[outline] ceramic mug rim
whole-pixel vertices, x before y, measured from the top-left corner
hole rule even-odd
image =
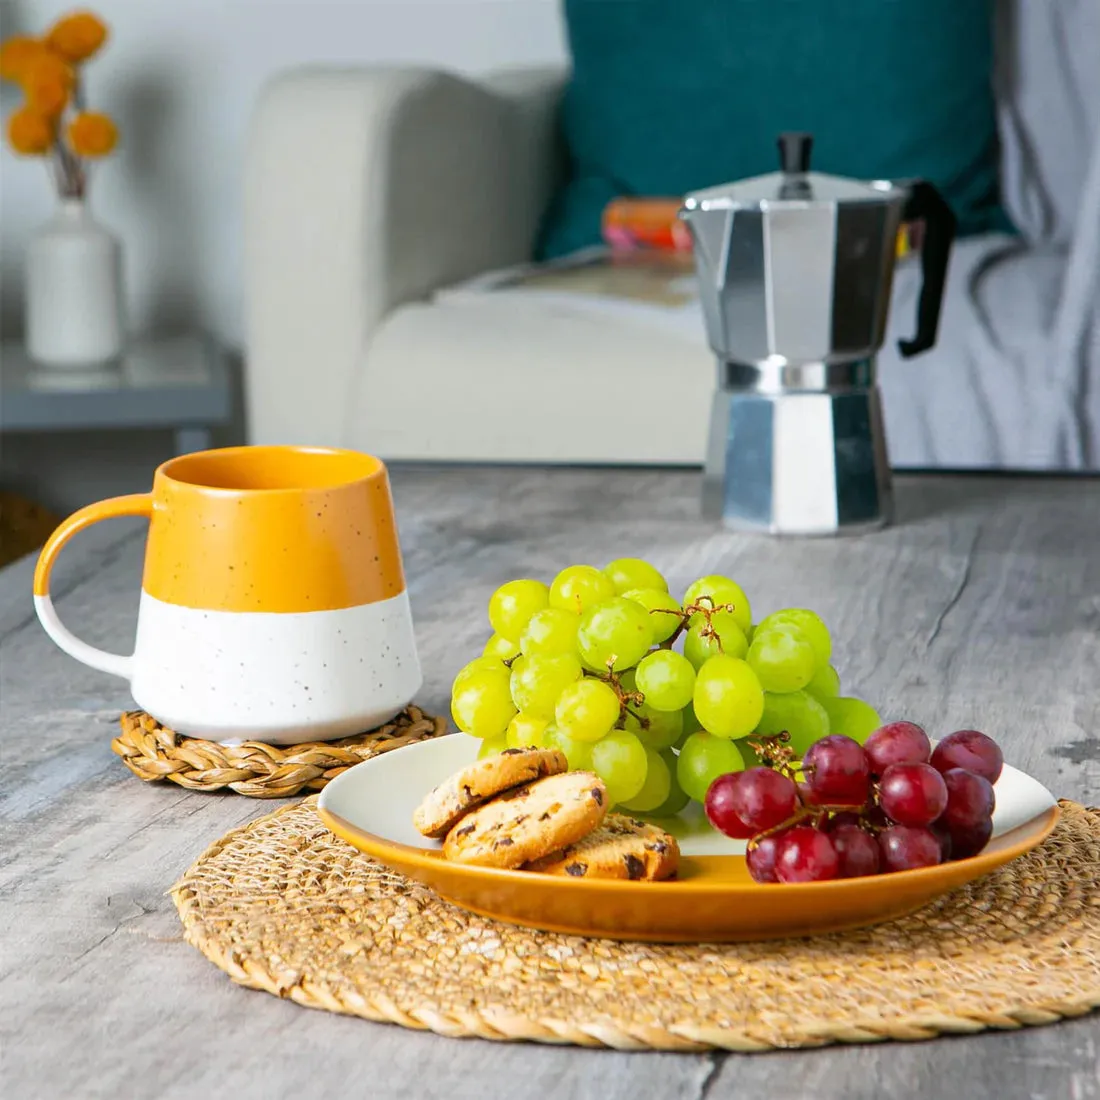
[[[175,488],[204,494],[261,495],[269,497],[313,491],[333,491],[367,484],[386,472],[384,463],[377,457],[353,449],[302,445],[260,444],[209,449],[176,456],[162,463],[155,471],[154,482],[168,482]],[[285,462],[289,459],[298,476],[282,478],[287,483],[270,485],[248,484],[247,471],[254,475],[271,472],[272,460]],[[313,476],[305,476],[305,470],[313,470]]]

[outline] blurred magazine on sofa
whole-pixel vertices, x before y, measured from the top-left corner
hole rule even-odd
[[[672,330],[697,342],[705,339],[691,254],[645,251],[621,252],[597,246],[548,263],[522,265],[487,273],[436,292],[436,301],[476,300],[487,294],[511,296],[552,305],[572,313],[582,312]]]

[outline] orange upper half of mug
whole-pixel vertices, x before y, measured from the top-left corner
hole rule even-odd
[[[405,587],[387,472],[378,458],[350,451],[298,447],[256,446],[200,452],[175,458],[162,465],[155,474],[143,583],[144,592],[166,603],[206,610],[265,612],[296,612],[339,609],[380,601],[399,595]]]

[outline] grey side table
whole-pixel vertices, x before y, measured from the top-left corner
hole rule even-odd
[[[211,446],[210,428],[228,422],[232,412],[232,387],[224,355],[212,340],[200,336],[135,341],[116,362],[97,369],[66,370],[40,366],[30,360],[21,344],[5,342],[0,349],[0,432],[34,432],[84,429],[173,428],[177,455]]]

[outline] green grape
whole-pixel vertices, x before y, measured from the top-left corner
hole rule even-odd
[[[551,585],[549,595],[550,606],[568,611],[579,615],[592,606],[610,599],[616,594],[610,579],[601,571],[589,565],[569,566],[557,575]]]
[[[582,671],[580,663],[575,656],[566,655],[533,654],[516,662],[519,668],[513,667],[510,679],[511,697],[517,708],[528,715],[549,720],[554,716],[555,707],[559,697],[565,689],[581,677]]]
[[[509,670],[499,657],[486,655],[475,658],[458,671],[452,683],[452,693],[459,684],[475,673],[487,671],[508,674]]]
[[[685,636],[684,647],[684,655],[697,671],[709,657],[724,653],[729,656],[743,658],[749,648],[746,638],[733,615],[728,612],[718,612],[711,616],[712,624],[717,636],[704,636],[703,632],[706,628],[706,619],[702,616],[695,616]]]
[[[695,713],[693,701],[681,710],[682,728],[689,733],[702,729],[702,725],[699,721]]]
[[[802,689],[811,679],[816,668],[814,649],[798,627],[772,627],[765,630],[761,624],[745,657],[766,690],[776,692],[789,692]]]
[[[584,678],[568,685],[561,693],[557,701],[555,712],[556,723],[563,733],[575,739],[590,742],[598,740],[610,731],[618,720],[620,713],[620,703],[617,693],[607,684],[594,678]]]
[[[508,746],[505,738],[501,737],[484,739],[481,743],[477,756],[478,760],[497,755],[505,750]]]
[[[862,744],[877,729],[884,723],[875,709],[862,700],[850,696],[822,700],[822,704],[828,715],[831,733],[845,735]]]
[[[700,597],[710,597],[714,605],[732,604],[734,608],[732,614],[743,632],[752,625],[751,608],[747,597],[741,587],[729,578],[717,575],[709,575],[698,580],[688,587],[683,602],[684,606],[700,601]]]
[[[839,675],[834,667],[826,664],[818,667],[805,689],[810,694],[819,700],[834,698],[839,695],[840,685]]]
[[[550,723],[543,734],[543,747],[549,749],[559,749],[566,757],[569,769],[573,771],[592,771],[592,744],[572,738],[562,732],[556,724]]]
[[[484,656],[497,658],[502,661],[510,660],[518,656],[521,650],[519,644],[494,633],[487,642],[482,652]]]
[[[678,759],[675,753],[670,750],[664,750],[659,754],[668,769],[670,777],[670,788],[669,795],[663,803],[648,812],[647,816],[664,818],[673,816],[680,813],[691,799],[681,787],[677,777],[677,767]]]
[[[704,801],[710,785],[720,775],[744,770],[744,762],[738,747],[728,739],[716,737],[704,730],[691,735],[685,742],[678,755],[676,775],[679,785],[690,798],[700,803]]]
[[[666,591],[654,588],[648,589],[633,589],[624,593],[622,597],[639,604],[649,612],[650,627],[653,645],[658,645],[669,638],[680,625],[682,608],[676,599]]]
[[[752,624],[744,633],[748,643],[751,644],[758,624]]]
[[[451,708],[453,718],[460,730],[480,738],[497,738],[503,735],[512,717],[516,712],[509,689],[509,677],[504,670],[500,672],[482,669],[471,673],[454,686],[452,695]]]
[[[577,630],[577,641],[582,659],[591,669],[603,672],[610,666],[617,671],[631,667],[639,662],[651,646],[651,629],[648,614],[641,605],[621,597],[615,597],[588,608],[582,615]]]
[[[643,560],[635,558],[621,558],[611,562],[603,569],[604,574],[609,578],[617,594],[623,594],[634,589],[655,589],[668,592],[667,582],[658,570]]]
[[[645,747],[630,731],[616,729],[592,745],[592,769],[605,783],[610,801],[617,804],[635,797],[643,788],[647,776],[648,759]]]
[[[780,694],[765,692],[763,712],[754,732],[761,737],[772,736],[786,731],[790,737],[789,743],[797,758],[801,759],[813,743],[830,733],[829,717],[821,702],[804,690]]]
[[[735,738],[746,736],[756,728],[763,710],[764,693],[756,675],[746,661],[726,655],[718,655],[707,660],[697,674],[693,702],[695,713],[705,730],[718,737]]]
[[[489,620],[495,632],[507,638],[519,638],[531,616],[548,605],[549,589],[542,582],[531,579],[521,579],[508,582],[497,589],[490,598],[488,609]]]
[[[683,711],[659,711],[646,704],[636,707],[631,707],[641,719],[633,714],[628,714],[624,724],[626,729],[634,733],[648,748],[663,749],[675,744],[681,738],[683,727]]]
[[[667,763],[657,752],[650,748],[646,748],[646,773],[642,787],[633,797],[620,803],[622,808],[635,812],[650,812],[667,802],[671,792],[671,774]]]
[[[799,629],[813,648],[817,665],[828,665],[832,654],[832,642],[830,634],[824,622],[818,614],[809,609],[797,608],[788,608],[770,614],[760,624],[761,629],[770,629],[774,626],[792,626]]]
[[[578,620],[576,614],[557,608],[549,607],[536,612],[529,621],[520,638],[520,649],[525,654],[547,653],[552,654],[577,654],[577,632]]]
[[[644,657],[637,665],[635,676],[637,688],[644,694],[646,704],[655,709],[663,711],[680,711],[693,699],[695,671],[690,662],[682,655],[672,650],[659,650]]]
[[[549,724],[546,719],[520,712],[512,718],[506,730],[505,739],[509,748],[537,747],[543,747],[543,737]]]
[[[673,747],[678,751],[682,748],[687,739],[695,733],[700,732],[704,732],[701,726],[692,714],[690,723],[685,717],[683,724],[683,729],[681,734],[678,738]]]

